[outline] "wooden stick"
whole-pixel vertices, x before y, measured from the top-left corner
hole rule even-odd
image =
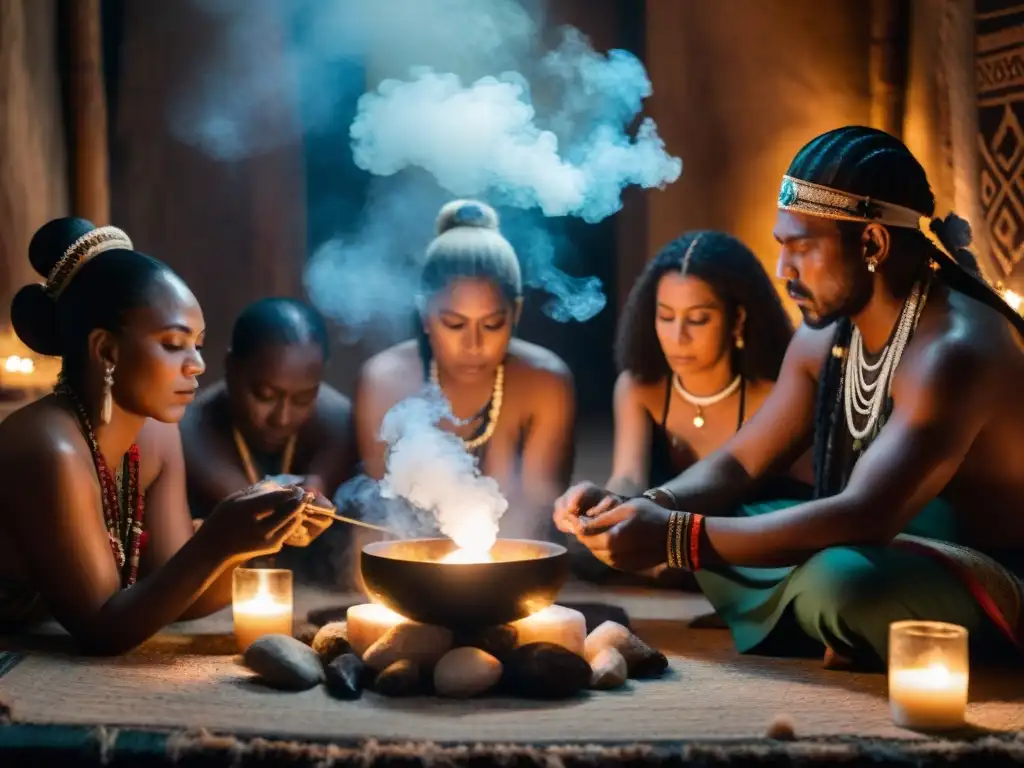
[[[397,533],[387,528],[368,523],[360,520],[343,516],[336,513],[333,509],[326,507],[310,504],[306,504],[306,509],[332,518],[337,521],[367,528],[379,531],[400,538]]]

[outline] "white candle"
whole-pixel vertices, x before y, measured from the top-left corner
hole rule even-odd
[[[586,637],[586,620],[581,612],[561,606],[552,605],[512,624],[517,632],[517,646],[538,642],[547,642],[562,646],[583,657]]]
[[[291,572],[277,569],[255,569],[237,568],[233,577],[233,615],[235,636],[240,652],[244,652],[254,642],[261,637],[270,634],[292,635],[293,621],[293,603],[291,591]]]
[[[968,676],[964,673],[952,672],[944,665],[937,663],[927,667],[900,669],[891,672],[889,678],[889,693],[891,714],[895,724],[902,727],[924,729],[953,729],[965,725],[965,714],[968,697]]]
[[[408,620],[402,616],[383,605],[371,603],[352,606],[347,609],[346,615],[348,640],[354,651],[358,656],[362,657],[370,646],[393,627]]]

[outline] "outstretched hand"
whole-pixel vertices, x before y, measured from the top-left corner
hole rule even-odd
[[[589,514],[574,517],[575,530],[567,531],[574,533],[579,541],[587,547],[595,557],[611,567],[628,572],[639,572],[664,564],[667,560],[667,540],[670,511],[645,498],[624,500],[619,497],[613,502],[606,496],[589,508]]]
[[[585,518],[598,516],[624,502],[626,498],[588,482],[583,482],[573,486],[555,501],[554,522],[559,531],[576,535],[580,533]]]

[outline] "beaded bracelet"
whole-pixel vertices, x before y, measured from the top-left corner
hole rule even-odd
[[[696,513],[672,511],[669,518],[667,541],[667,561],[669,568],[686,570],[694,572],[700,569],[700,539],[704,521],[704,516]]]

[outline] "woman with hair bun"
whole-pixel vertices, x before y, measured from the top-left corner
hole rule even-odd
[[[573,383],[567,365],[553,352],[512,336],[522,308],[522,282],[519,260],[513,248],[500,231],[497,213],[488,205],[473,200],[456,200],[442,207],[436,223],[437,235],[427,248],[422,269],[417,337],[381,352],[366,362],[359,377],[354,408],[359,453],[369,477],[381,479],[385,472],[385,444],[378,438],[383,417],[395,403],[418,392],[427,380],[437,384],[449,401],[458,423],[441,425],[461,437],[467,450],[477,457],[482,474],[495,478],[511,505],[500,521],[500,536],[547,536],[556,534],[550,522],[550,506],[567,486],[572,468],[572,440],[575,416]]]
[[[11,304],[12,324],[21,341],[40,354],[62,357],[62,373],[54,393],[14,413],[0,425],[0,482],[7,490],[0,533],[0,621],[5,631],[20,630],[48,615],[57,620],[87,653],[114,654],[127,651],[173,621],[206,615],[230,603],[232,568],[252,557],[275,552],[303,526],[316,534],[329,523],[304,511],[310,497],[300,488],[266,485],[251,488],[222,500],[195,536],[186,499],[185,470],[178,427],[205,367],[201,353],[205,330],[202,309],[184,282],[167,265],[134,250],[128,235],[114,227],[96,227],[84,219],[64,218],[48,222],[32,237],[29,260],[46,282],[21,288]]]

